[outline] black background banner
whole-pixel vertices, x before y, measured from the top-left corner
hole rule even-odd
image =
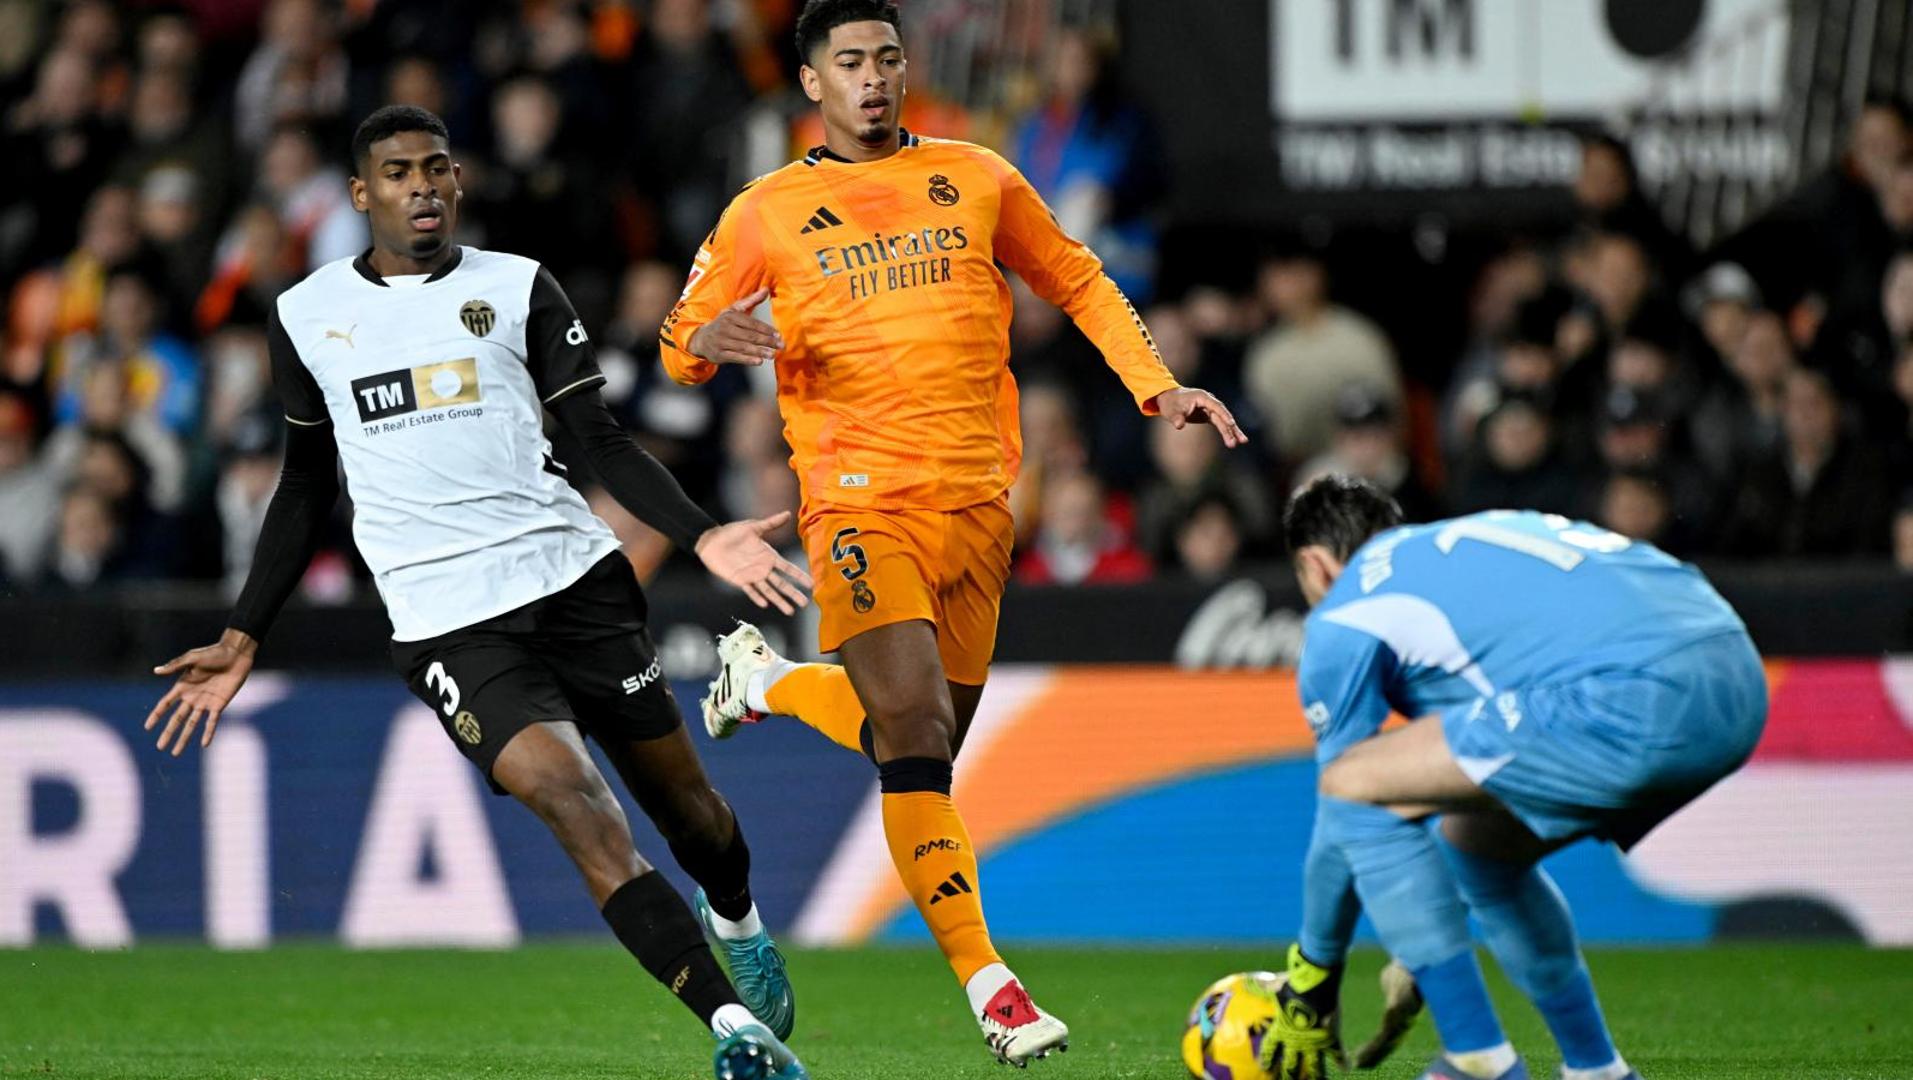
[[[1282,567],[1219,582],[1167,581],[1124,587],[1014,587],[1004,601],[997,656],[998,662],[1156,664],[1223,668],[1289,666],[1299,653],[1305,611],[1294,581]],[[0,601],[0,679],[134,676],[191,647],[216,639],[227,609],[213,597],[163,590],[99,598],[15,599]],[[1913,578],[1886,567],[1841,565],[1739,566],[1709,566],[1710,578],[1746,620],[1757,643],[1768,656],[1870,656],[1913,651]],[[714,637],[742,617],[760,623],[775,647],[801,658],[815,640],[813,623],[759,612],[737,594],[689,577],[664,581],[650,591],[653,630],[668,671],[676,678],[706,677],[715,665]],[[262,649],[261,667],[310,672],[390,671],[388,621],[376,603],[338,607],[290,606]]]

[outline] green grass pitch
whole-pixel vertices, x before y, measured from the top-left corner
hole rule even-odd
[[[709,1038],[615,946],[565,942],[500,953],[422,952],[353,953],[315,944],[236,954],[182,946],[148,946],[116,954],[54,948],[0,953],[0,1077],[252,1080],[391,1078],[708,1078]],[[1913,953],[1783,945],[1595,952],[1590,962],[1624,1053],[1652,1080],[1813,1077],[1817,1080],[1913,1079]],[[794,1044],[818,1078],[1008,1078],[989,1058],[941,959],[926,950],[796,951],[789,959],[800,1008]],[[1072,1051],[1032,1067],[1051,1078],[1180,1078],[1176,1048],[1186,1010],[1205,984],[1226,972],[1276,964],[1278,949],[1099,950],[1014,948],[1010,955],[1041,1001],[1072,1023]],[[1557,1061],[1539,1019],[1497,979],[1494,987],[1508,1028],[1539,1078],[1553,1076]],[[1381,958],[1371,951],[1358,956],[1345,992],[1346,1032],[1356,1042],[1376,1015],[1373,976]],[[1412,1079],[1435,1047],[1426,1019],[1396,1061],[1368,1075],[1381,1080]]]

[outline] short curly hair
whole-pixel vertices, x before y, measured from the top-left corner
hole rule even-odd
[[[358,126],[352,138],[350,150],[354,175],[363,176],[372,144],[405,132],[423,131],[450,142],[448,127],[437,115],[421,107],[409,105],[389,105],[373,111]]]
[[[795,39],[800,61],[808,65],[814,51],[827,43],[832,29],[848,23],[870,21],[886,22],[900,29],[900,11],[894,0],[807,0],[796,22]]]

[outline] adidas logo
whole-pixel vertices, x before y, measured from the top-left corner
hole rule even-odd
[[[842,225],[842,221],[826,207],[820,206],[809,219],[806,225],[800,230],[800,234],[807,234]]]
[[[1016,1012],[1014,1004],[1006,1004],[996,1009],[999,1014],[1007,1020],[1013,1018]]]
[[[962,873],[958,871],[953,873],[942,883],[938,886],[936,894],[930,897],[929,903],[932,907],[943,899],[954,897],[960,894],[968,894],[974,891]]]

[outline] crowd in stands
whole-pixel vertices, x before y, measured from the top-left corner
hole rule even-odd
[[[366,225],[347,200],[345,144],[355,119],[385,102],[418,103],[447,117],[464,174],[461,241],[538,258],[563,282],[598,342],[610,400],[632,433],[717,514],[756,516],[795,506],[798,493],[765,372],[726,369],[705,388],[675,387],[657,363],[656,329],[676,297],[692,254],[739,183],[821,138],[796,86],[789,37],[797,0],[337,0],[255,0],[176,6],[71,0],[0,8],[0,285],[6,304],[0,367],[0,594],[76,592],[140,581],[241,582],[276,476],[283,432],[270,383],[263,324],[273,297],[313,268],[367,247]],[[1020,73],[1021,106],[981,116],[938,95],[928,67],[912,84],[905,126],[998,145],[1137,302],[1172,372],[1225,398],[1252,433],[1252,448],[1225,453],[1209,430],[1178,431],[1144,419],[1080,333],[1019,285],[1011,358],[1022,387],[1024,469],[1012,496],[1019,526],[1018,579],[1035,583],[1131,582],[1173,573],[1209,580],[1280,553],[1276,525],[1284,492],[1321,471],[1354,471],[1392,490],[1412,519],[1507,506],[1580,516],[1692,558],[1890,559],[1913,568],[1913,116],[1891,100],[1864,109],[1838,165],[1714,250],[1695,252],[1647,200],[1622,141],[1588,136],[1572,195],[1577,214],[1551,231],[1507,238],[1473,272],[1466,344],[1437,379],[1407,378],[1397,353],[1417,328],[1383,324],[1339,302],[1332,236],[1269,235],[1249,290],[1198,280],[1167,290],[1156,272],[1170,177],[1151,143],[1150,121],[1112,78],[1107,35],[1068,27],[1048,32],[1041,62]],[[306,579],[308,597],[342,598],[363,585],[341,503],[338,528]],[[646,573],[668,558],[665,543],[596,491],[586,491]],[[911,19],[961,18],[961,3],[923,0]]]

